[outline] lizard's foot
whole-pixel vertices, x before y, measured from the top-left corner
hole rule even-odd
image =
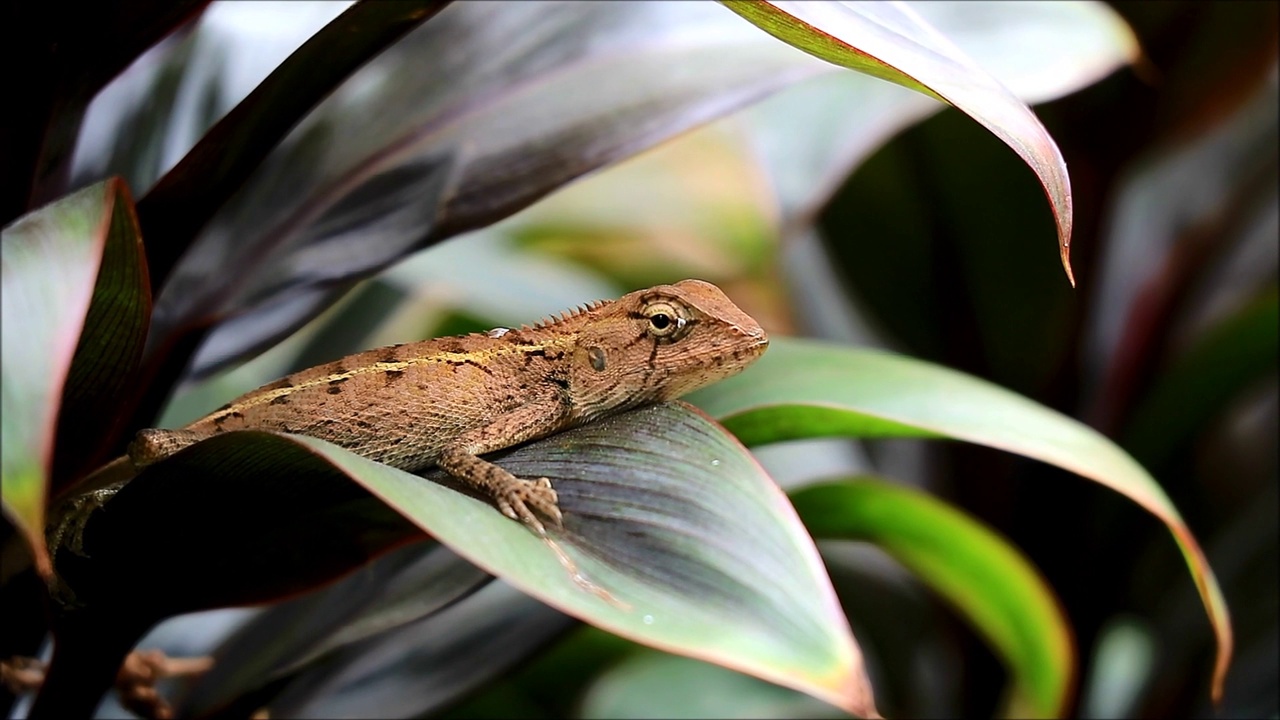
[[[494,492],[494,497],[500,511],[511,519],[524,522],[532,528],[541,536],[547,535],[545,529],[538,517],[539,514],[553,523],[556,527],[562,523],[562,515],[558,506],[558,497],[548,478],[543,477],[536,480],[526,480],[515,478],[515,482],[508,484]]]

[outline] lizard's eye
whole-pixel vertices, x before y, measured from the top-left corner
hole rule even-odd
[[[648,320],[647,332],[657,338],[677,339],[682,334],[687,325],[687,321],[676,307],[669,303],[660,301],[652,303],[645,308],[644,314]]]

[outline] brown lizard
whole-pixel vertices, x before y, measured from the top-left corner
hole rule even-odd
[[[491,496],[502,513],[545,533],[538,515],[558,525],[562,517],[549,479],[524,480],[478,457],[640,405],[672,399],[744,369],[764,352],[769,340],[758,323],[732,303],[716,286],[695,279],[629,293],[616,301],[599,301],[536,325],[404,344],[366,351],[296,373],[248,393],[207,416],[177,430],[142,429],[127,450],[135,470],[153,464],[194,443],[220,433],[248,429],[294,433],[327,440],[370,459],[413,472],[437,465],[464,483]]]

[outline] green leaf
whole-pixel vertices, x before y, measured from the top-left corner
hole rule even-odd
[[[614,633],[659,648],[720,664],[804,691],[859,715],[875,714],[859,652],[812,542],[785,496],[739,444],[719,426],[682,403],[640,409],[494,455],[495,461],[521,478],[549,477],[557,489],[565,518],[563,530],[552,530],[554,548],[483,501],[446,486],[449,476],[434,470],[430,480],[378,464],[319,440],[244,430],[215,436],[146,469],[88,520],[84,536],[87,558],[60,552],[59,569],[82,603],[162,616],[204,607],[260,602],[324,582],[415,536],[388,505],[464,558],[559,610]],[[134,590],[157,566],[167,568],[165,585],[141,599]],[[135,561],[140,547],[148,547],[148,564]]]
[[[922,492],[862,477],[856,480],[811,486],[793,493],[792,500],[807,528],[818,540],[835,538],[870,541],[889,553],[950,602],[992,646],[1010,671],[1011,683],[1004,704],[1006,717],[1057,717],[1067,711],[1075,670],[1075,653],[1070,628],[1049,587],[1030,562],[1015,547],[968,515]]]
[[[572,574],[546,544],[484,503],[312,440],[302,439],[460,555],[555,608],[619,635],[655,647],[713,662],[809,693],[858,715],[874,715],[874,707],[857,648],[811,541],[784,496],[742,447],[719,427],[680,403],[649,407],[579,428],[500,456],[502,465],[519,477],[550,477],[565,513],[565,529],[552,535],[579,571]],[[582,580],[602,590],[593,592]]]
[[[706,410],[747,445],[810,437],[845,435],[872,437],[945,437],[972,442],[1034,458],[1081,475],[1128,496],[1167,525],[1184,555],[1217,637],[1218,654],[1213,681],[1214,698],[1219,697],[1234,646],[1227,608],[1217,581],[1195,537],[1154,478],[1119,447],[1090,427],[995,385],[940,366],[892,354],[791,339],[773,341],[770,351],[746,372],[691,395],[690,400]]]
[[[2,437],[0,464],[4,504],[30,541],[38,567],[47,574],[50,562],[43,537],[45,508],[51,475],[60,396],[67,380],[86,319],[94,303],[108,300],[94,289],[105,254],[111,257],[137,247],[138,236],[127,188],[121,180],[110,179],[89,187],[19,219],[0,233],[0,264],[3,287],[1,327],[3,333],[0,396]],[[101,330],[89,329],[88,338],[103,338]],[[78,366],[77,374],[92,364]]]
[[[651,651],[643,651],[632,655],[601,673],[587,689],[576,717],[602,720],[645,717],[678,718],[752,718],[756,720],[802,718],[846,718],[846,714],[806,696],[713,665]]]
[[[758,0],[723,0],[726,6],[772,35],[823,60],[907,87],[948,103],[973,118],[1011,147],[1036,173],[1048,197],[1057,224],[1061,261],[1070,281],[1074,284],[1069,255],[1072,224],[1072,203],[1069,180],[1064,161],[1054,141],[1029,108],[908,7],[899,3],[810,3]]]

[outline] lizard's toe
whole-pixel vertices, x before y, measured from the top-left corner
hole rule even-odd
[[[526,523],[540,535],[545,535],[545,528],[539,519],[539,515],[557,525],[561,524],[562,516],[557,504],[557,494],[546,477],[533,481],[522,480],[508,488],[496,498],[499,509],[510,518]]]

